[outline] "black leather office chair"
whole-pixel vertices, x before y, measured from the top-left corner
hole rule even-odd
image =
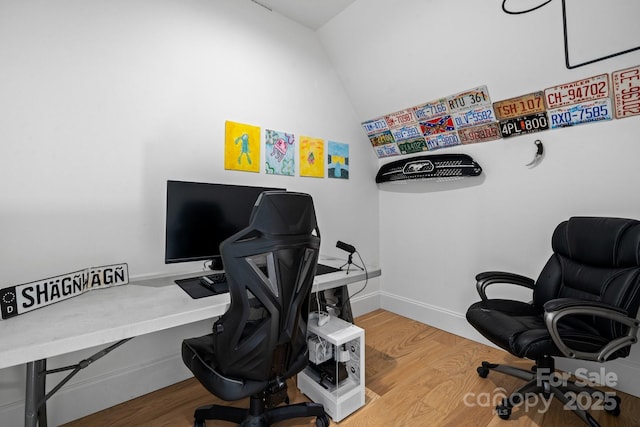
[[[558,225],[553,234],[552,241],[553,254],[544,267],[537,281],[515,274],[500,272],[485,272],[476,276],[478,291],[482,300],[469,308],[465,317],[486,338],[514,356],[535,360],[535,365],[530,371],[513,367],[485,362],[476,370],[483,379],[493,370],[529,381],[495,408],[501,418],[508,419],[514,407],[522,402],[522,398],[534,393],[552,394],[565,404],[575,407],[574,411],[588,426],[600,426],[586,409],[575,404],[586,401],[603,401],[604,410],[614,415],[621,413],[619,396],[600,394],[600,400],[591,400],[598,390],[585,385],[583,381],[571,382],[554,375],[554,356],[601,362],[628,356],[631,345],[636,342],[639,323],[636,318],[640,304],[640,222],[628,219],[587,217],[574,217]],[[509,283],[533,289],[533,300],[529,303],[510,300],[486,298],[486,288],[493,283]],[[575,393],[574,397],[589,392],[589,399],[572,399],[568,392]]]
[[[316,426],[325,427],[330,424],[322,404],[308,403],[289,405],[286,380],[301,371],[308,363],[308,351],[306,339],[309,300],[318,258],[320,239],[312,198],[308,194],[277,191],[263,192],[253,210],[249,226],[221,243],[221,253],[229,287],[231,302],[229,310],[214,323],[212,334],[182,341],[182,360],[207,390],[227,402],[251,396],[249,409],[215,405],[200,407],[194,412],[195,426],[204,427],[206,419],[218,419],[237,423],[243,426],[267,426],[283,419],[316,416]]]

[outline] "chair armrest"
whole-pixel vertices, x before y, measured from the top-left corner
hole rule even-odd
[[[476,275],[476,288],[483,302],[487,300],[486,289],[489,285],[497,283],[512,284],[525,287],[530,289],[534,289],[535,282],[533,279],[520,275],[508,272],[492,271],[485,272],[482,272]]]
[[[606,361],[612,354],[621,349],[637,342],[637,335],[640,325],[640,321],[629,316],[626,311],[614,306],[605,303],[567,298],[562,298],[548,301],[544,306],[545,313],[544,317],[546,325],[555,344],[566,357],[601,362]],[[629,327],[627,334],[610,341],[596,353],[590,352],[583,352],[570,348],[562,339],[558,330],[558,323],[561,318],[571,315],[586,315],[599,317],[612,320],[623,324]]]

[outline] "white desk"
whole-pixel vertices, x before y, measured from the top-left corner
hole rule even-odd
[[[117,342],[107,352],[133,337],[220,316],[227,310],[230,301],[229,294],[216,295],[194,300],[176,284],[173,280],[207,274],[201,271],[188,274],[139,280],[132,280],[129,284],[110,288],[91,291],[76,297],[5,320],[0,320],[0,335],[2,342],[0,349],[0,369],[25,363],[27,364],[27,390],[25,402],[25,427],[35,427],[39,420],[39,427],[46,427],[46,400],[45,393],[46,359],[55,356],[109,343]],[[344,271],[315,276],[313,292],[334,288],[360,281],[365,280],[365,272],[352,268],[347,275]],[[343,264],[344,260],[321,256],[320,263],[337,267]],[[380,268],[367,266],[369,279],[381,275]]]

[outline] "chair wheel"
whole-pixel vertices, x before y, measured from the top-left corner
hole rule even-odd
[[[206,421],[204,420],[195,420],[194,423],[194,427],[206,427]]]
[[[609,414],[615,416],[619,416],[621,412],[620,408],[621,400],[619,396],[615,395],[611,396],[615,402],[614,406],[611,408],[607,407],[609,406],[608,402],[605,401],[605,411]]]
[[[481,366],[477,368],[477,372],[480,377],[482,378],[486,378],[487,377],[489,373],[489,369],[486,368],[482,366]]]
[[[502,405],[504,404],[500,404],[496,406],[496,412],[500,418],[504,420],[508,420],[510,417],[512,410],[512,408],[508,406]]]
[[[329,418],[327,414],[323,414],[323,415],[317,417],[316,420],[316,426],[319,427],[328,427],[330,426],[330,422]]]

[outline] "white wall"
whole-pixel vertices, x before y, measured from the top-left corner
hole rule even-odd
[[[640,200],[637,196],[640,117],[624,119],[443,150],[439,153],[469,153],[485,169],[481,179],[443,183],[423,182],[404,185],[380,184],[380,255],[383,272],[382,306],[440,328],[484,342],[463,318],[468,306],[477,300],[473,278],[478,272],[493,269],[511,271],[535,277],[550,255],[550,236],[556,224],[572,215],[605,215],[640,218]],[[318,32],[361,121],[486,84],[493,101],[514,97],[559,84],[640,64],[640,51],[573,70],[566,70],[564,61],[561,2],[554,2],[531,14],[511,16],[501,12],[501,1],[448,0],[359,0]],[[628,359],[607,366],[621,375],[620,388],[640,396],[640,346],[636,346]],[[535,153],[534,139],[543,140],[546,156],[537,168],[525,168]],[[621,26],[616,30],[637,43],[637,26]],[[601,33],[596,51],[606,51],[607,33]],[[542,2],[507,2],[522,9]],[[573,16],[578,19],[595,21],[594,31],[598,31],[597,16]],[[627,7],[640,14],[640,3],[628,0]],[[492,290],[495,295],[510,295],[498,289]]]
[[[356,244],[366,262],[378,263],[378,192],[374,183],[377,162],[359,126],[359,119],[314,33],[247,0],[36,1],[0,0],[0,197],[0,258],[3,266],[0,281],[2,287],[37,280],[94,265],[128,262],[131,277],[198,269],[200,264],[164,266],[164,235],[165,183],[167,179],[280,186],[313,194],[323,240],[322,252],[334,255],[346,255],[334,247],[337,239]],[[84,371],[52,399],[49,409],[51,425],[56,425],[185,378],[188,374],[178,355],[181,338],[208,332],[211,322],[202,323],[135,339]],[[231,120],[350,144],[350,180],[271,176],[223,170],[224,120]],[[0,370],[0,425],[21,425],[24,393],[24,367]],[[353,302],[377,306],[378,280]],[[90,354],[90,350],[52,359],[51,368],[73,363]]]

